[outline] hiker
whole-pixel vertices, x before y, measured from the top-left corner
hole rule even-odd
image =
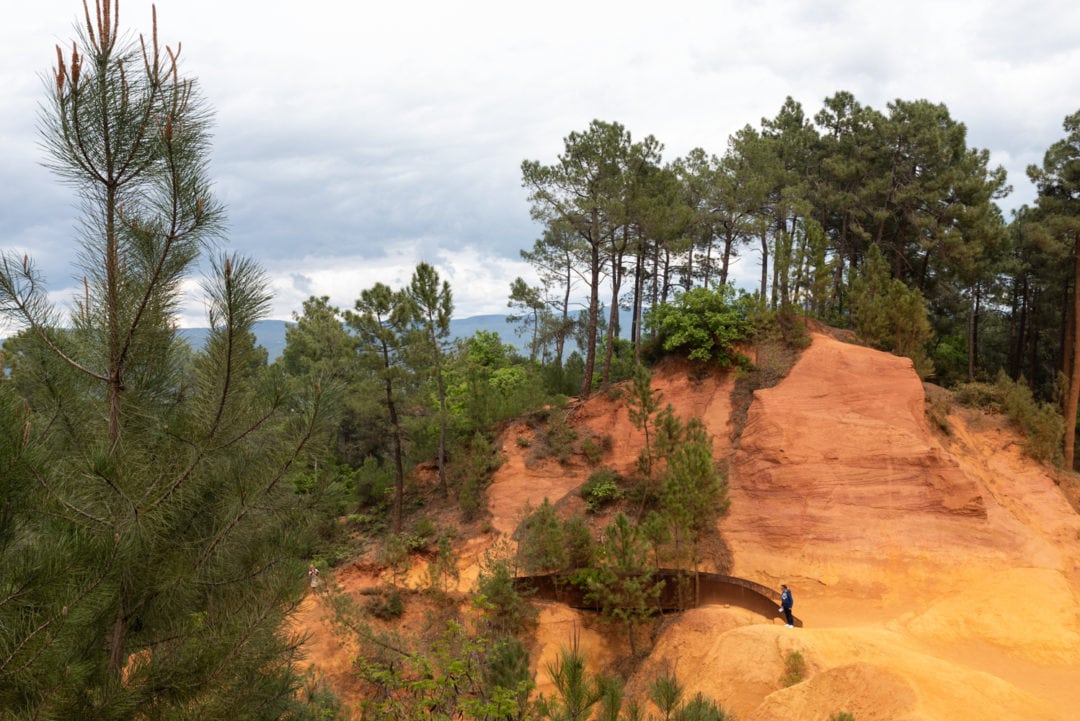
[[[317,589],[319,585],[319,571],[314,564],[309,564],[308,574],[310,581],[310,588],[313,590]]]
[[[792,613],[793,601],[792,594],[789,588],[784,584],[782,584],[781,602],[782,606],[777,610],[782,613],[786,620],[786,627],[793,628],[793,617]]]

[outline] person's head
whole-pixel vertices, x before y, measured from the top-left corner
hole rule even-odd
[[[781,588],[784,590],[788,590],[788,588],[786,584],[781,584]]]

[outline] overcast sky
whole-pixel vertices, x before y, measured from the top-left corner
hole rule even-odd
[[[271,275],[276,296],[271,317],[288,319],[309,295],[327,295],[339,306],[350,308],[361,290],[379,281],[403,286],[420,259],[433,263],[452,285],[457,317],[505,312],[509,285],[516,275],[532,276],[518,254],[539,235],[519,180],[522,159],[553,163],[568,132],[584,130],[592,119],[621,122],[637,138],[652,134],[665,145],[665,161],[698,146],[720,155],[734,130],[775,115],[789,94],[812,116],[838,89],[881,111],[893,99],[941,101],[968,129],[968,146],[990,149],[992,164],[1005,166],[1015,192],[1002,203],[1006,212],[1035,198],[1024,170],[1063,134],[1062,120],[1080,107],[1080,4],[1072,0],[1025,2],[918,0],[897,3],[834,0],[667,2],[363,2],[339,0],[158,0],[159,35],[164,44],[182,43],[183,69],[197,78],[216,115],[212,173],[230,219],[226,248],[255,257]],[[7,0],[0,35],[0,247],[35,256],[58,302],[72,297],[76,197],[43,168],[36,121],[58,42],[69,48],[82,8],[80,0]],[[149,33],[151,4],[142,0],[121,0],[121,28]],[[736,267],[737,276],[753,280],[760,270],[754,253]],[[189,304],[182,325],[205,325],[201,302]]]

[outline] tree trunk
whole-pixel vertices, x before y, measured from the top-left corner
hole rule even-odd
[[[606,337],[605,359],[602,375],[602,384],[606,386],[610,381],[610,373],[614,347],[619,334],[619,296],[623,274],[622,263],[625,250],[629,243],[629,228],[624,226],[624,233],[623,242],[620,247],[613,238],[613,243],[611,277],[612,292],[608,326]]]
[[[968,382],[974,382],[976,362],[978,338],[978,318],[980,310],[981,297],[980,284],[977,282],[973,290],[972,306],[969,314],[968,331],[968,363],[967,372]]]
[[[390,362],[389,349],[384,342],[382,345],[384,364],[387,374],[384,380],[384,386],[387,406],[394,446],[395,478],[395,493],[393,510],[392,531],[396,534],[402,531],[402,515],[404,476],[403,447],[401,430],[395,402],[393,398],[393,386],[388,372],[391,366]]]
[[[768,274],[768,259],[769,253],[767,239],[767,231],[763,229],[761,232],[761,250],[762,254],[761,267],[761,277],[760,296],[763,303],[766,301]]]
[[[1075,352],[1076,343],[1072,343],[1071,369],[1069,387],[1069,393],[1064,413],[1064,465],[1067,471],[1073,471],[1077,411],[1080,400],[1080,353]],[[1074,338],[1080,337],[1080,288],[1080,242],[1079,238],[1074,244],[1073,252],[1074,270],[1073,276],[1072,333]]]
[[[586,352],[584,372],[581,389],[579,394],[582,399],[588,398],[591,394],[595,366],[597,325],[599,308],[598,297],[601,259],[600,258],[599,222],[594,210],[593,231],[594,235],[590,240],[590,294],[586,338]]]
[[[634,295],[632,317],[631,341],[634,348],[635,360],[639,362],[642,333],[643,301],[644,289],[645,254],[644,242],[639,245],[635,262]]]

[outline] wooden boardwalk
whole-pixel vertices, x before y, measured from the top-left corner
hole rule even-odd
[[[657,610],[658,613],[675,612],[708,605],[730,605],[753,611],[769,619],[782,618],[777,610],[780,604],[779,592],[747,579],[712,573],[694,573],[660,568],[651,575],[663,583]],[[577,572],[573,571],[542,575],[515,577],[515,586],[519,591],[532,594],[539,599],[563,603],[574,608],[599,611],[599,606],[587,601],[585,592],[571,581]],[[802,623],[797,617],[794,624],[801,627]]]

